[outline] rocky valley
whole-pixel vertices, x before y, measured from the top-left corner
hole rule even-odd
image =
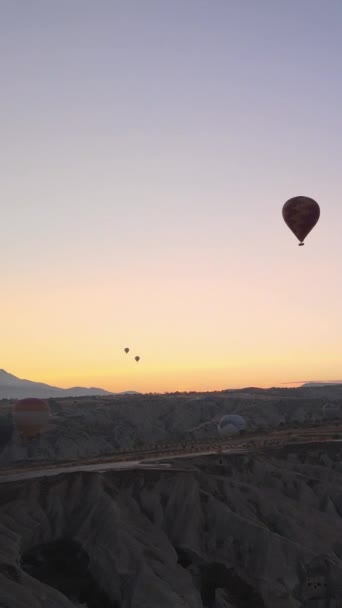
[[[337,607],[341,605],[342,589],[342,452],[339,442],[322,446],[285,447],[281,450],[231,456],[215,456],[177,460],[170,471],[148,470],[117,471],[100,474],[80,473],[0,485],[0,608],[71,608],[77,606],[93,608],[261,608]]]
[[[342,386],[263,390],[255,389],[198,394],[96,396],[77,398],[49,399],[52,423],[37,440],[25,441],[16,431],[11,414],[12,401],[0,401],[3,428],[0,459],[2,470],[35,465],[40,467],[39,478],[9,483],[3,477],[0,484],[0,608],[209,608],[339,608],[342,604],[342,450],[341,446]],[[280,446],[276,449],[257,447],[252,452],[241,454],[217,454],[169,459],[169,470],[147,467],[93,473],[77,472],[44,477],[44,466],[65,461],[80,462],[84,459],[107,457],[123,449],[134,450],[161,442],[194,442],[217,437],[217,423],[221,416],[237,413],[245,418],[248,431],[267,433],[274,429],[337,428],[325,443]]]
[[[208,393],[186,393],[106,396],[95,396],[72,398],[48,399],[51,417],[48,428],[35,441],[25,442],[16,430],[11,414],[12,400],[0,400],[0,467],[7,467],[17,463],[79,461],[80,459],[106,457],[121,449],[132,450],[150,446],[156,443],[200,440],[218,436],[217,425],[221,417],[227,414],[238,414],[244,417],[249,431],[291,428],[342,422],[342,385],[337,386],[305,387],[294,389],[278,388],[266,390],[253,388],[236,391],[227,391]]]

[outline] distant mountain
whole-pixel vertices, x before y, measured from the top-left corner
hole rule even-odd
[[[336,380],[338,381],[322,382],[317,382],[315,381],[307,382],[302,385],[301,386],[305,388],[310,387],[320,387],[336,385],[342,385],[342,380]]]
[[[32,397],[42,398],[61,397],[103,396],[115,394],[100,388],[90,387],[92,388],[76,387],[65,389],[46,384],[19,378],[0,368],[0,399],[14,399]],[[127,391],[127,394],[134,393],[134,391]]]

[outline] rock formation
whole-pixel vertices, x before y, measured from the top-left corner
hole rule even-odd
[[[275,452],[217,457],[190,458],[177,463],[177,469],[168,471],[142,470],[91,474],[79,473],[0,486],[0,608],[71,608],[78,605],[99,608],[285,608],[337,606],[342,594],[342,450],[337,443],[318,447],[289,447]]]
[[[37,441],[27,445],[15,434],[11,435],[7,424],[0,436],[0,466],[8,466],[17,462],[33,460],[43,462],[71,460],[77,461],[82,458],[95,458],[109,455],[119,449],[134,449],[160,442],[173,442],[211,437],[217,437],[217,423],[224,414],[238,413],[244,417],[250,430],[279,428],[318,424],[324,421],[342,423],[342,386],[329,386],[314,388],[292,389],[248,389],[242,391],[201,394],[141,395],[55,399],[48,400],[52,415],[49,429]],[[0,424],[10,414],[11,402],[0,400]]]

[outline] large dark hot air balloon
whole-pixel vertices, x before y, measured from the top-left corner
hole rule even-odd
[[[320,208],[317,202],[309,197],[302,196],[298,196],[288,200],[284,205],[282,211],[283,218],[285,222],[290,229],[300,241],[299,246],[304,246],[304,240],[309,233],[316,224],[320,216]]]
[[[124,350],[124,351],[127,355],[129,351],[129,349],[127,346]]]
[[[48,404],[44,401],[36,398],[25,398],[27,399],[18,400],[14,405],[14,419],[18,432],[26,439],[31,439],[39,435],[46,427],[49,421],[50,412]]]
[[[138,362],[139,362],[140,358],[139,356],[135,356],[135,361]]]

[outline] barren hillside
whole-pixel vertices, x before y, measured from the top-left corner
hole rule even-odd
[[[78,474],[2,486],[0,514],[0,608],[59,608],[83,605],[92,608],[248,608],[252,607],[289,608],[318,606],[317,597],[330,598],[330,604],[342,595],[342,487],[341,448],[327,445],[323,448],[290,448],[257,456],[212,457],[185,460],[174,472],[138,471],[98,474]]]

